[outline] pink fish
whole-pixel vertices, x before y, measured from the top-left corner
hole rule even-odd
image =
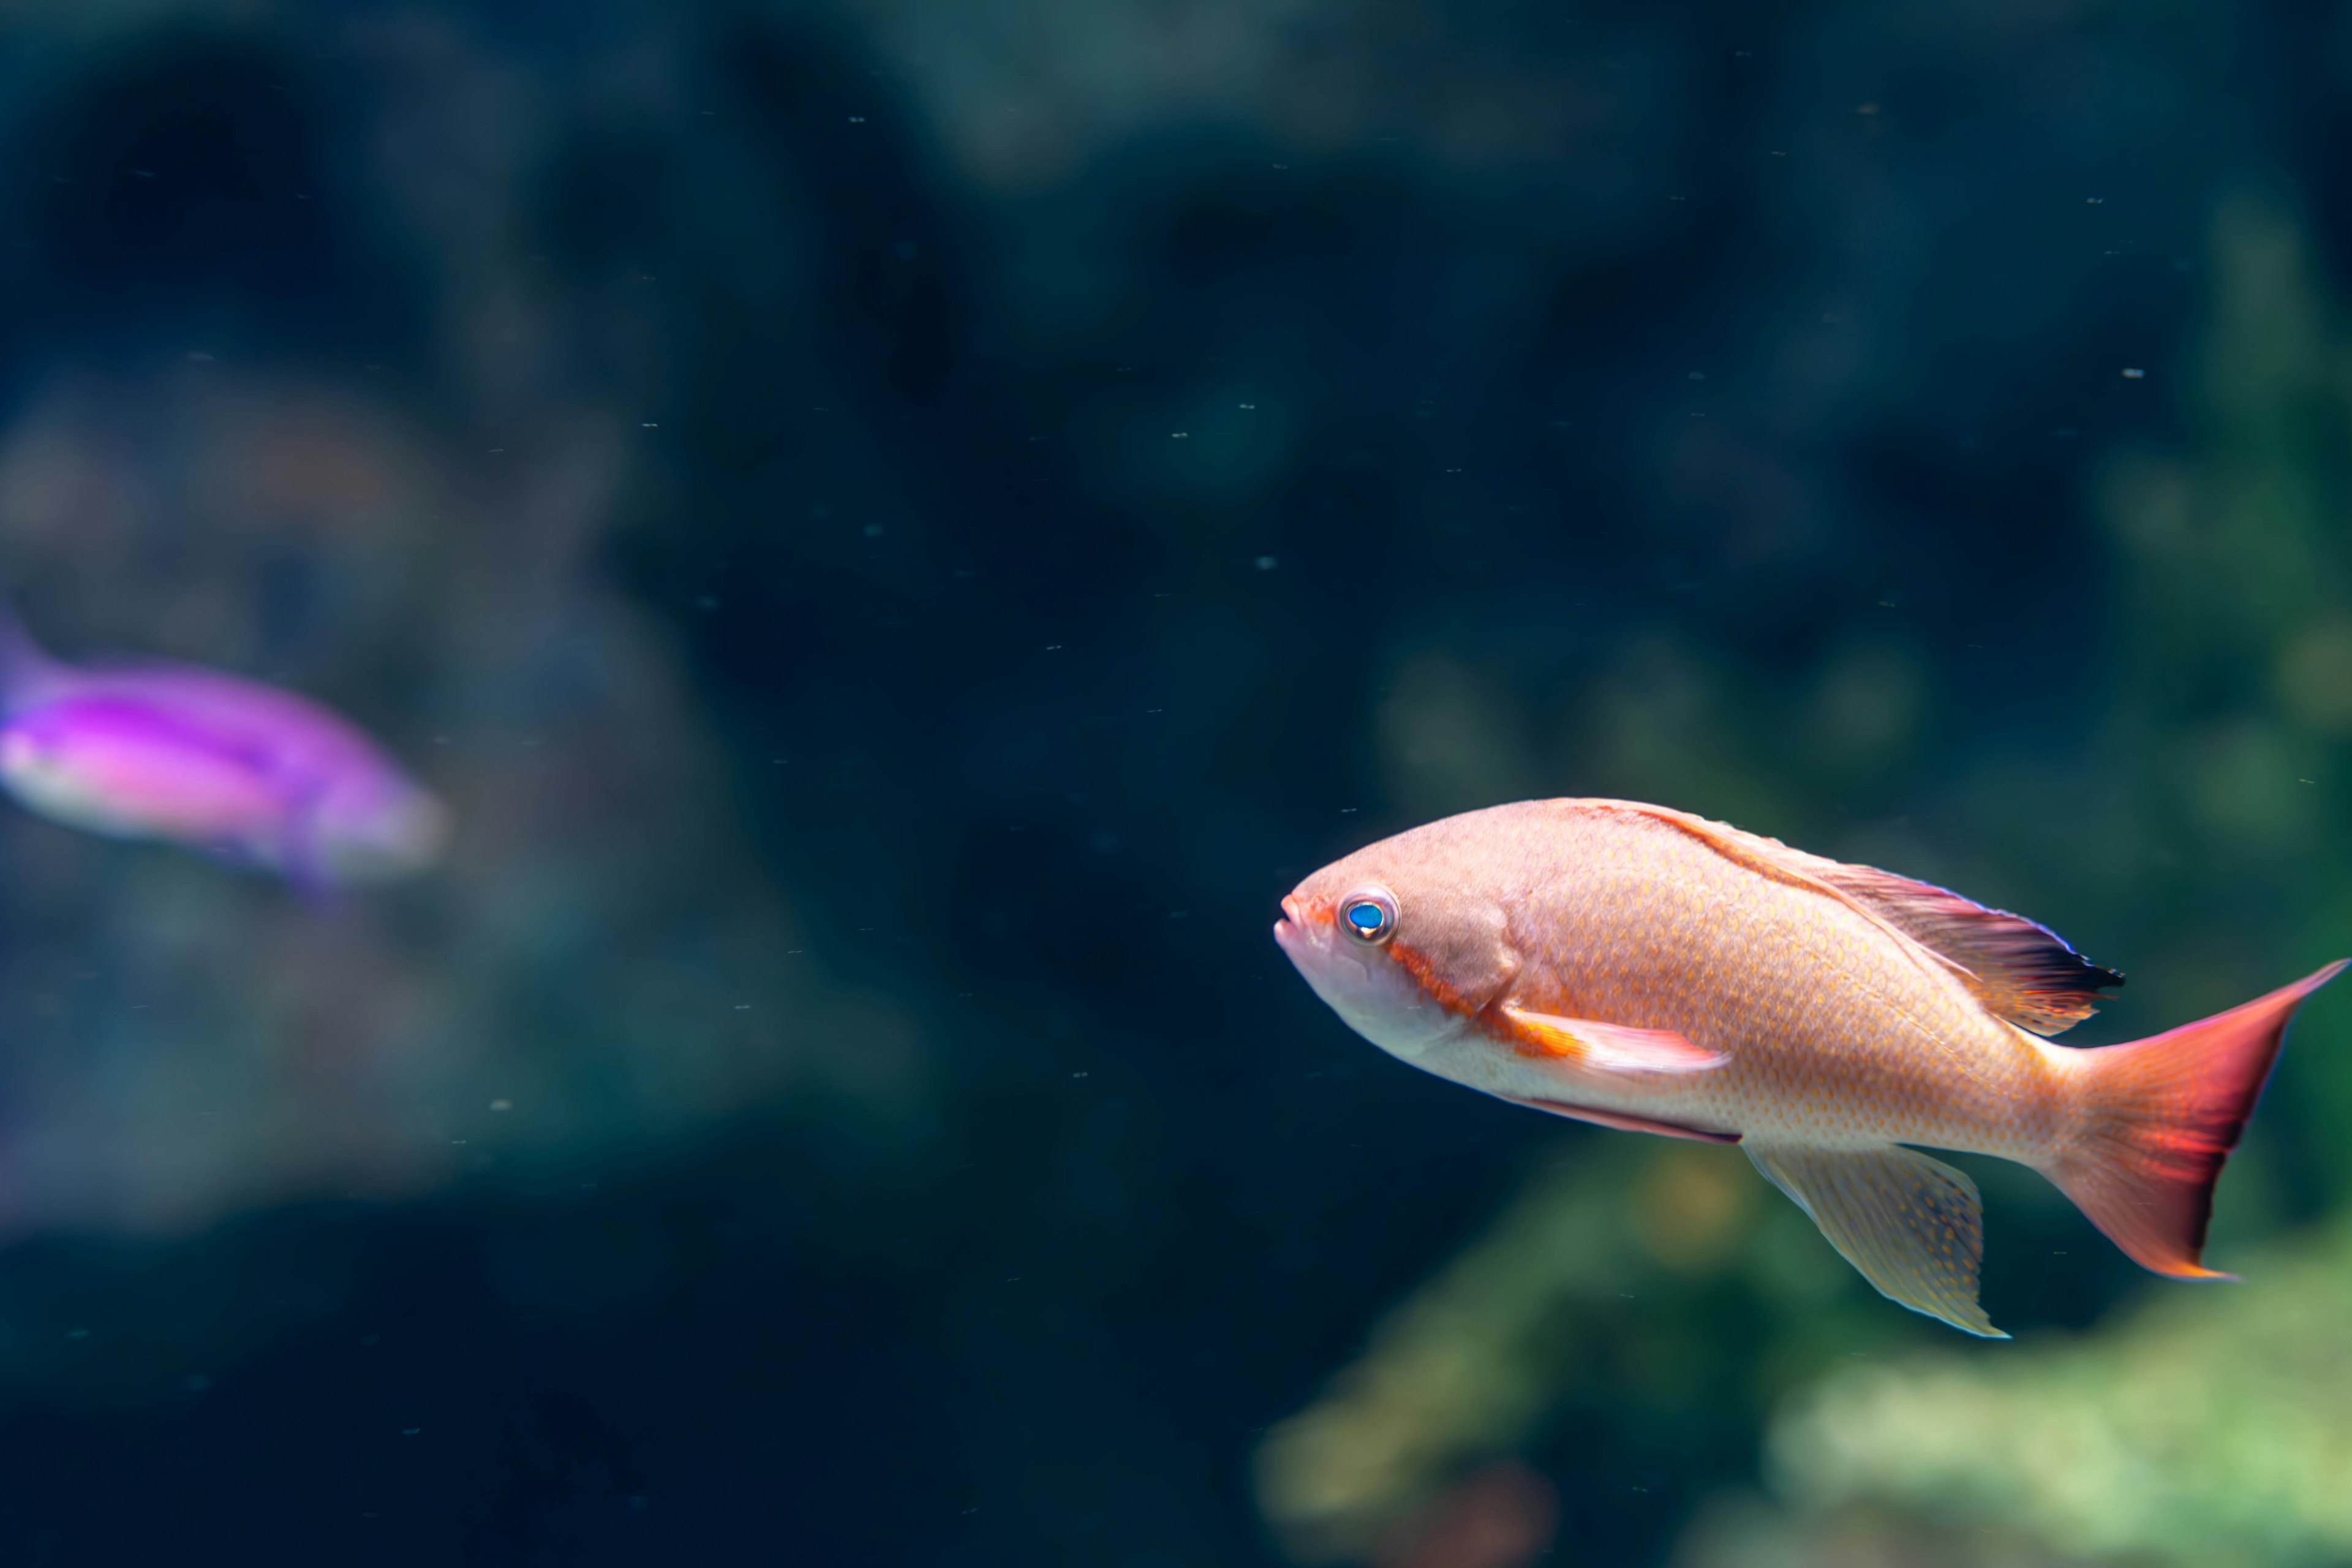
[[[440,804],[358,728],[308,699],[231,675],[164,662],[68,666],[47,656],[17,626],[0,620],[0,786],[27,808],[67,825],[110,837],[167,839],[280,874],[305,888],[399,877],[430,864],[446,835],[446,815]]]
[[[2259,1097],[2296,1005],[2344,968],[2343,961],[2235,1009],[2139,1041],[2081,1050],[2042,1041],[2093,1013],[2100,991],[2122,983],[2040,925],[1925,883],[1800,852],[1769,839],[1664,807],[1603,799],[1514,804],[1448,818],[1374,844],[1308,877],[1284,902],[1275,938],[1317,993],[1356,1031],[1403,1061],[1505,1100],[1608,1127],[1740,1144],[1765,1176],[1804,1208],[1839,1251],[1892,1300],[1975,1334],[2001,1338],[1977,1300],[1982,1239],[1979,1195],[1968,1175],[1905,1145],[1987,1153],[2041,1170],[2137,1262],[2176,1279],[2224,1278],[2200,1265],[2216,1179]]]

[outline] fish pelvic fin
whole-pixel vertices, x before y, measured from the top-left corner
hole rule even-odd
[[[1601,1110],[1553,1100],[1516,1095],[1499,1095],[1510,1102],[1559,1116],[1613,1129],[1714,1143],[1739,1143],[1742,1136],[1737,1132],[1716,1131],[1622,1111]]]
[[[2170,1278],[2231,1279],[2201,1264],[2218,1176],[2257,1103],[2297,1005],[2352,962],[2340,960],[2290,985],[2216,1016],[2137,1041],[2080,1051],[2052,1050],[2077,1079],[2078,1124],[2041,1167],[2098,1228],[2140,1265]]]
[[[1561,1017],[1506,1004],[1498,1009],[1513,1042],[1524,1054],[1554,1059],[1597,1073],[1688,1074],[1719,1068],[1730,1059],[1726,1054],[1696,1046],[1679,1033]]]
[[[1832,1150],[1749,1141],[1743,1145],[1759,1171],[1810,1215],[1830,1243],[1888,1300],[1978,1337],[2008,1339],[1991,1323],[1978,1300],[1982,1243],[1981,1205],[1977,1187],[1966,1173],[1914,1151],[1891,1145],[1864,1150]]]

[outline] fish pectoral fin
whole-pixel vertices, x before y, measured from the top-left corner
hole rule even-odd
[[[1869,1151],[1829,1150],[1751,1141],[1743,1145],[1760,1172],[1804,1209],[1836,1249],[1883,1294],[1897,1303],[1983,1338],[2008,1338],[1992,1325],[1978,1301],[1982,1240],[1981,1205],[1977,1188],[1968,1174],[1914,1151],[1891,1145]]]
[[[1700,1047],[1675,1031],[1637,1028],[1533,1012],[1506,1004],[1500,1010],[1521,1043],[1546,1056],[1567,1059],[1582,1068],[1600,1072],[1687,1074],[1722,1067],[1729,1058],[1723,1053]]]

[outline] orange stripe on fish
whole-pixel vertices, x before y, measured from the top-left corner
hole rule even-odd
[[[2043,926],[1925,882],[1829,859],[1670,808],[1606,799],[1524,803],[1448,818],[1378,843],[1314,874],[1287,899],[1276,937],[1311,985],[1353,1028],[1403,1060],[1502,1099],[1606,1126],[1742,1143],[1761,1173],[1803,1207],[1840,1252],[1888,1298],[1979,1335],[1999,1335],[1977,1301],[1982,1207],[1969,1177],[1906,1145],[1984,1152],[2042,1169],[2131,1258],[2172,1278],[2215,1278],[2202,1262],[2214,1184],[2260,1094],[2294,1008],[2344,966],[2340,963],[2232,1011],[2135,1043],[2076,1051],[2037,1039],[2078,1023],[2123,976],[2090,962]]]

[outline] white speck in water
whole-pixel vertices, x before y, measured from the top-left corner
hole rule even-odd
[[[85,1328],[78,1328],[68,1331],[66,1337],[72,1340],[78,1340],[89,1338],[90,1331]]]
[[[513,1110],[513,1102],[509,1100],[501,1098],[494,1100],[488,1103],[488,1109],[493,1112],[505,1112]]]
[[[2124,378],[2137,380],[2145,379],[2147,372],[2142,368],[2127,367],[2122,370],[2121,374]]]
[[[1693,371],[1688,373],[1687,379],[1693,382],[1703,382],[1706,380],[1706,376],[1704,372]]]
[[[862,116],[848,116],[848,122],[853,123],[866,123],[866,117]]]
[[[1257,405],[1250,403],[1237,405],[1237,408],[1247,411],[1254,411]]]
[[[415,1436],[421,1434],[421,1427],[402,1428],[402,1436]]]
[[[650,429],[658,428],[658,424],[652,422],[643,422],[641,427]]]
[[[1262,555],[1255,558],[1255,569],[1262,571],[1271,571],[1276,569],[1278,563],[1277,557],[1271,555]]]
[[[2085,197],[2086,205],[2103,205],[2104,198],[2096,196]]]
[[[737,1004],[734,1009],[739,1011],[751,1010],[752,1005],[749,1004]]]
[[[875,538],[883,537],[885,531],[883,525],[870,523],[864,526],[862,530],[863,536],[868,538]]]
[[[1090,1075],[1085,1071],[1075,1072],[1070,1076],[1075,1079],[1080,1079],[1087,1078]]]
[[[1189,438],[1190,433],[1184,431],[1171,432],[1171,439],[1184,439]]]
[[[211,1386],[212,1381],[207,1374],[196,1373],[189,1376],[186,1380],[186,1388],[192,1392],[203,1392]]]

